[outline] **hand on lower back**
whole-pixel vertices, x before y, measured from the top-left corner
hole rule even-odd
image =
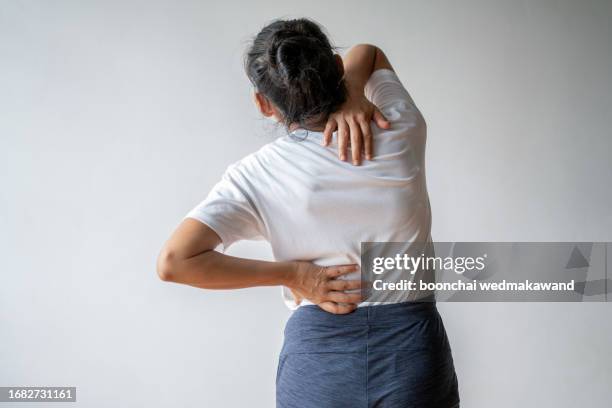
[[[341,276],[358,271],[358,265],[343,265],[323,267],[310,262],[296,262],[295,272],[291,280],[289,287],[298,305],[304,298],[322,308],[324,310],[336,314],[343,314],[352,312],[362,300],[361,292],[347,293],[344,291],[356,290],[361,288],[362,284],[361,280],[353,280],[337,279]]]

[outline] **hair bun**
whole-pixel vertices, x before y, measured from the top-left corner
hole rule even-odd
[[[287,127],[291,124],[317,124],[322,122],[346,100],[346,90],[340,69],[334,55],[334,49],[320,26],[311,20],[303,18],[292,20],[277,20],[269,24],[258,33],[246,55],[245,66],[249,78],[259,92],[266,96],[279,110]]]
[[[285,38],[280,41],[276,50],[275,58],[279,75],[289,83],[300,79],[305,71],[309,71],[318,67],[320,57],[319,50],[316,45],[316,39],[303,35],[296,35],[291,37]]]

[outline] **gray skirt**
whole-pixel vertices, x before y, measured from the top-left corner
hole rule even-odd
[[[403,303],[361,307],[347,315],[333,315],[313,305],[302,306],[291,315],[285,327],[283,347],[280,354],[276,380],[276,405],[282,408],[364,408],[368,407],[413,408],[454,408],[459,406],[458,384],[449,343],[442,320],[434,302],[407,302]]]

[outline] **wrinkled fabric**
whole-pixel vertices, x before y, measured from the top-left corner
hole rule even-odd
[[[375,104],[390,122],[390,129],[382,129],[372,124],[374,160],[365,160],[360,167],[338,159],[337,136],[329,146],[322,146],[323,133],[311,131],[304,138],[292,134],[280,137],[228,167],[221,178],[204,199],[186,215],[207,225],[218,234],[225,251],[240,240],[268,240],[275,261],[308,260],[318,265],[361,264],[361,242],[405,242],[405,253],[410,253],[414,242],[417,248],[423,243],[431,241],[431,211],[425,176],[425,154],[427,131],[425,119],[395,72],[385,68],[373,72],[364,89],[365,96]],[[386,303],[411,301],[422,296],[419,290],[398,292],[388,291],[378,293],[377,299]],[[298,307],[289,289],[283,285],[281,295],[286,305],[293,310]],[[359,279],[361,272],[357,271],[339,279]],[[390,282],[400,278],[391,270],[385,277]],[[309,304],[304,299],[298,306]],[[358,306],[368,306],[367,301]]]

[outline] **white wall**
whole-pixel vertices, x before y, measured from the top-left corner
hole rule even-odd
[[[77,385],[78,403],[65,406],[113,407],[268,407],[274,405],[274,371],[287,315],[277,287],[215,293],[159,282],[153,264],[161,244],[187,211],[207,194],[226,166],[274,137],[252,107],[249,84],[241,69],[242,53],[249,38],[270,19],[281,16],[309,16],[324,24],[338,45],[372,42],[384,49],[429,123],[428,180],[434,216],[434,239],[442,241],[612,241],[611,141],[612,93],[611,2],[603,0],[473,1],[290,2],[118,1],[0,1],[0,385]],[[612,362],[610,304],[440,304],[453,347],[464,407],[609,407]],[[271,252],[264,244],[244,243],[233,248],[232,254],[268,258]]]

